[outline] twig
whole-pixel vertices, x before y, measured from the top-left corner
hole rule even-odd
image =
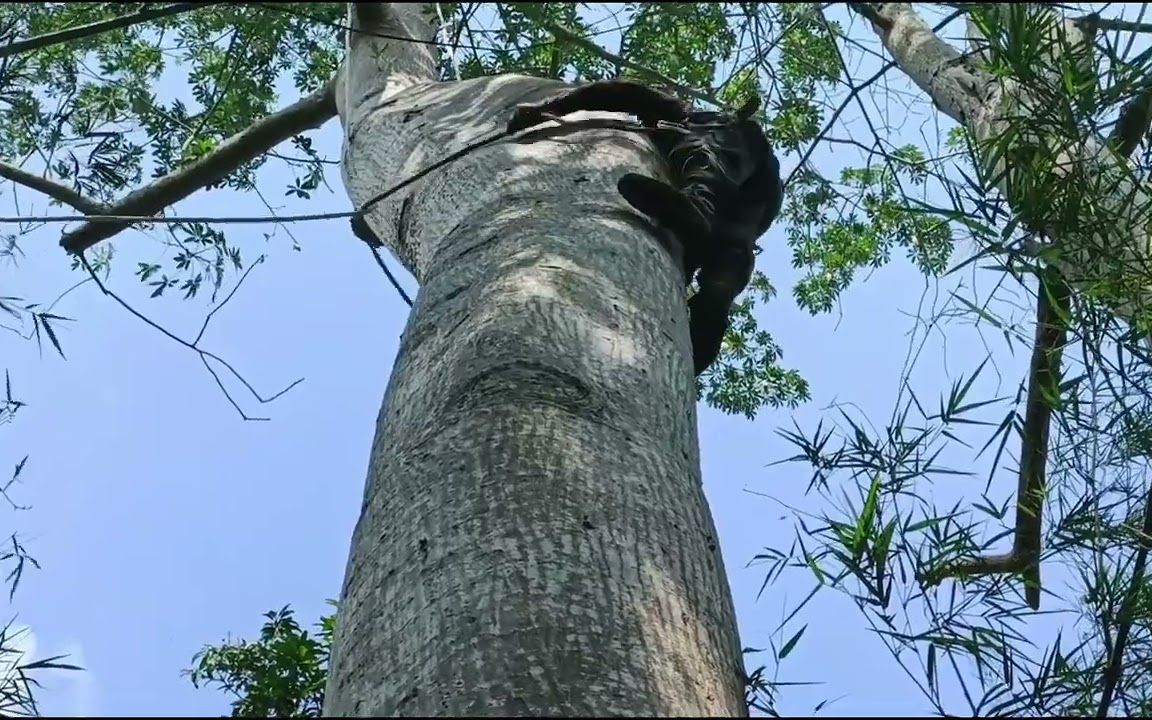
[[[785,188],[790,186],[795,175],[803,169],[812,154],[826,133],[830,131],[837,120],[856,96],[868,87],[878,81],[891,69],[897,65],[894,61],[889,61],[875,74],[850,90],[849,94],[833,113],[802,155],[784,183]]]
[[[201,328],[191,345],[197,346],[207,329],[214,315],[227,304],[239,289],[253,269],[265,261],[265,256],[261,255],[247,267],[233,287],[221,302],[215,305],[206,315]]]
[[[105,286],[89,263],[86,257],[81,253],[77,258],[104,295],[108,296],[137,318],[175,342],[197,353],[205,366],[228,401],[245,421],[269,421],[268,417],[250,417],[240,407],[230,394],[217,373],[208,363],[208,359],[214,360],[230,372],[260,404],[266,404],[275,400],[303,381],[304,378],[299,378],[280,391],[267,398],[259,394],[248,381],[235,370],[229,363],[213,353],[202,349],[197,345],[204,331],[203,327],[195,342],[189,342],[179,337],[141,313]],[[220,305],[227,302],[235,292],[235,288]],[[262,255],[249,269],[263,261]],[[205,328],[215,310],[214,308],[205,322]],[[248,275],[247,271],[241,278],[240,283]]]

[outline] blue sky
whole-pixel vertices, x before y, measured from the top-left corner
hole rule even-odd
[[[228,360],[262,392],[273,393],[301,376],[305,381],[271,405],[258,407],[231,384],[250,414],[268,415],[271,422],[242,422],[191,352],[162,336],[87,285],[62,299],[56,312],[79,319],[61,334],[68,361],[2,333],[0,350],[17,394],[30,406],[0,432],[0,464],[30,456],[18,498],[34,508],[13,518],[43,569],[26,577],[13,609],[32,630],[38,654],[71,653],[87,672],[45,676],[44,714],[220,715],[229,709],[224,695],[194,688],[179,673],[205,643],[255,635],[263,612],[291,603],[302,622],[313,623],[339,593],[352,528],[358,513],[375,419],[408,311],[342,219],[278,228],[234,224],[226,230],[250,258],[268,255],[206,332],[204,346]],[[929,282],[898,253],[890,266],[860,277],[834,313],[815,318],[796,308],[789,291],[797,277],[780,225],[763,237],[759,266],[781,290],[777,300],[759,309],[760,322],[781,342],[787,366],[798,368],[812,385],[813,400],[797,410],[765,411],[754,422],[700,408],[704,484],[717,522],[745,646],[765,647],[780,619],[812,588],[810,575],[791,574],[757,598],[764,570],[745,565],[764,545],[787,546],[793,533],[792,506],[819,512],[825,502],[803,496],[810,470],[804,465],[768,465],[794,452],[774,431],[797,423],[810,431],[832,402],[851,403],[867,416],[883,422],[891,413],[918,316],[930,316],[923,304],[942,306],[955,284],[973,285],[971,272]],[[778,680],[824,682],[824,686],[787,688],[779,709],[804,716],[822,699],[841,698],[825,712],[861,715],[913,715],[927,711],[927,704],[872,635],[848,598],[823,592],[800,616],[809,625],[803,641],[781,667]],[[154,299],[131,275],[137,261],[155,260],[163,250],[145,232],[119,235],[112,287],[139,309],[182,337],[193,338],[208,307],[202,302]],[[349,210],[337,170],[328,175],[333,188],[306,202],[281,197],[286,176],[273,166],[262,171],[264,196],[202,191],[176,207],[180,214],[227,216],[269,214],[265,200],[279,213]],[[17,268],[0,267],[2,293],[47,302],[81,278],[57,244],[59,226],[49,226],[21,240],[26,256]],[[987,356],[986,337],[968,323],[956,320],[931,332],[912,375],[915,387],[933,397]],[[1008,354],[1000,344],[995,369],[976,393],[1013,393],[1028,358]],[[340,127],[334,119],[314,136],[320,154],[339,158]],[[896,142],[922,142],[923,123],[936,121],[929,108],[891,135]],[[53,214],[43,199],[21,191],[19,214]],[[812,159],[823,170],[840,163],[823,148]],[[160,94],[184,93],[177,76],[161,83]],[[12,192],[4,192],[0,212],[16,214]],[[982,482],[941,491],[950,497]],[[979,276],[982,295],[995,278]]]

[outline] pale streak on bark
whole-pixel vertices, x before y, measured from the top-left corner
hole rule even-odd
[[[1051,199],[1051,221],[1045,223],[1045,233],[1063,249],[1057,265],[1071,285],[1081,291],[1090,289],[1104,273],[1100,264],[1107,256],[1123,258],[1133,275],[1149,272],[1152,250],[1148,229],[1152,197],[1133,180],[1126,159],[1118,157],[1101,137],[1091,136],[1077,139],[1045,138],[1057,160],[1053,173],[1071,178],[1069,185],[1081,197],[1055,197]],[[932,99],[937,108],[970,130],[981,145],[999,136],[1013,117],[1026,112],[1035,104],[1026,89],[1013,80],[1000,80],[980,68],[979,56],[963,60],[957,50],[937,36],[908,3],[856,3],[853,7],[869,21],[901,70]],[[1129,301],[1113,307],[1119,317],[1130,319],[1137,313],[1147,311],[1152,294],[1152,285],[1148,285]],[[1021,198],[1013,196],[1002,164],[983,158],[990,177],[1001,178],[999,186],[1019,213]],[[1059,220],[1065,203],[1079,201],[1077,231],[1071,231]],[[1062,23],[1071,32],[1080,33],[1069,23]]]
[[[380,412],[360,519],[354,533],[338,617],[325,708],[326,716],[746,716],[740,651],[731,596],[700,477],[695,408],[682,278],[669,257],[618,196],[614,183],[624,171],[659,172],[652,148],[643,136],[616,131],[566,129],[536,142],[490,144],[430,174],[366,214],[370,226],[421,283]],[[403,56],[420,46],[359,38],[352,46],[339,107],[346,134],[342,177],[357,208],[408,174],[503,127],[516,103],[539,100],[562,85],[529,77],[505,76],[442,84],[419,78],[429,65]]]

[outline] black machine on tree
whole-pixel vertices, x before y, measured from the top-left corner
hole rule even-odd
[[[697,376],[716,360],[728,325],[730,306],[751,280],[755,259],[755,242],[780,213],[784,196],[779,163],[764,133],[751,116],[759,109],[759,99],[751,100],[734,112],[697,111],[676,97],[634,81],[619,79],[588,83],[542,103],[518,106],[506,130],[512,134],[548,119],[583,109],[630,113],[651,131],[652,139],[668,165],[673,185],[635,173],[624,174],[616,186],[625,199],[636,209],[653,219],[677,246],[668,248],[683,264],[686,286],[695,279],[699,288],[688,300],[694,367]]]

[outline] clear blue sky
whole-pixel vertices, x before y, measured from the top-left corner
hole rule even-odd
[[[288,227],[303,251],[294,253],[285,229],[245,225],[226,228],[250,258],[269,255],[207,331],[204,346],[225,358],[268,394],[302,376],[306,381],[270,406],[258,407],[231,384],[251,414],[269,415],[271,423],[243,423],[216,388],[194,354],[146,326],[88,285],[63,299],[56,311],[79,320],[61,336],[69,360],[0,334],[0,351],[18,396],[30,403],[14,424],[0,429],[0,464],[31,455],[19,497],[34,508],[13,518],[44,569],[27,576],[14,607],[35,635],[38,654],[71,653],[88,671],[46,676],[41,708],[46,714],[225,715],[228,701],[216,691],[194,689],[179,673],[205,643],[255,635],[265,611],[291,603],[305,624],[327,611],[324,599],[338,596],[367,466],[374,423],[408,311],[342,220]],[[930,284],[901,256],[844,294],[841,312],[814,318],[796,308],[789,291],[796,276],[781,226],[764,237],[760,265],[782,292],[759,316],[784,348],[786,364],[801,370],[812,386],[813,400],[797,411],[765,411],[753,422],[701,408],[700,425],[704,483],[719,530],[745,646],[766,647],[770,632],[811,587],[811,576],[793,573],[756,600],[764,572],[746,562],[765,545],[788,546],[794,528],[786,502],[818,512],[824,502],[803,496],[810,470],[804,465],[767,466],[794,451],[774,433],[796,421],[809,431],[831,401],[850,402],[879,423],[889,418],[921,303],[943,303],[955,282],[971,283],[971,274]],[[780,710],[806,716],[820,699],[840,698],[825,714],[912,715],[929,709],[846,597],[824,592],[802,614],[808,633],[780,669],[779,680],[825,682],[823,686],[785,689]],[[281,197],[285,177],[274,167],[263,171],[265,196],[203,191],[177,207],[181,214],[227,216],[268,214],[265,199],[280,213],[348,210],[337,170],[328,175],[334,189],[306,203]],[[162,250],[143,232],[118,236],[113,287],[137,307],[185,338],[194,336],[207,307],[201,303],[151,299],[131,274],[137,260],[155,259]],[[58,227],[48,227],[21,241],[27,256],[17,269],[0,268],[4,293],[46,302],[80,278],[56,243]],[[956,321],[930,337],[913,378],[931,398],[961,373],[971,372],[987,354],[977,332]],[[1000,392],[1013,392],[1027,358],[999,353]],[[315,137],[320,154],[339,158],[340,127],[333,119]],[[892,135],[899,142],[921,142],[925,114]],[[22,191],[20,213],[48,213],[44,200]],[[824,149],[813,158],[821,168],[836,167]],[[15,212],[11,193],[3,194],[0,212]],[[159,92],[184,94],[182,86],[167,80]]]

